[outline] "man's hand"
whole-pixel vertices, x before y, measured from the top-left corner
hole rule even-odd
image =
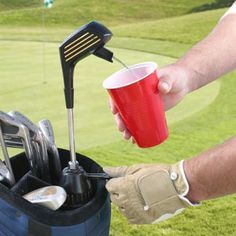
[[[126,216],[130,223],[139,224],[144,224],[157,223],[173,216],[179,213],[187,207],[194,205],[185,197],[189,190],[187,179],[186,179],[183,167],[183,161],[182,161],[174,165],[146,164],[141,164],[128,167],[110,167],[104,168],[104,171],[112,177],[113,177],[106,185],[107,190],[110,192],[111,199],[119,208],[122,214]]]
[[[159,70],[158,74],[159,80],[158,89],[162,97],[164,105],[164,107],[166,111],[170,109],[179,103],[189,91],[189,82],[191,82],[187,79],[190,77],[193,72],[187,70],[187,68],[184,68],[175,64],[173,64]]]
[[[189,82],[188,78],[192,75],[190,74],[194,72],[188,71],[187,71],[186,67],[184,70],[182,67],[175,64],[172,64],[158,71],[158,76],[159,80],[158,89],[162,97],[164,105],[165,110],[168,110],[178,104],[189,91]],[[113,103],[111,98],[110,97],[109,101],[112,113],[114,114],[115,118],[119,131],[123,132],[123,135],[126,140],[130,139],[132,135],[130,133],[127,129],[119,113],[115,107]]]

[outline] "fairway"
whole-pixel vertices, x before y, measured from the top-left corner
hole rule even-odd
[[[66,113],[64,102],[63,83],[57,43],[24,42],[10,41],[2,41],[0,47],[1,55],[4,59],[0,66],[0,76],[2,79],[2,85],[0,89],[1,107],[2,111],[18,110],[26,114],[35,122],[47,117],[51,120],[55,130],[56,139],[58,146],[67,148],[67,126]],[[76,142],[78,150],[99,146],[121,140],[121,135],[117,131],[111,114],[108,107],[107,96],[106,92],[102,87],[102,81],[111,74],[122,67],[116,62],[111,64],[93,56],[90,56],[77,65],[75,73],[75,124]],[[216,82],[190,95],[180,104],[172,110],[167,112],[167,121],[169,125],[188,117],[206,107],[213,101],[219,92],[220,82]],[[174,61],[173,58],[133,50],[110,48],[116,56],[129,65],[146,61],[155,61],[161,67]]]

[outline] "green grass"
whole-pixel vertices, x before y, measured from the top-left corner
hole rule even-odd
[[[35,121],[47,117],[52,121],[56,128],[57,145],[64,146],[67,142],[67,125],[64,104],[63,83],[58,55],[58,44],[54,43],[22,42],[2,41],[0,47],[1,54],[5,61],[0,66],[0,75],[2,79],[2,85],[0,89],[0,96],[2,103],[1,109],[8,111],[13,109],[17,109],[28,115]],[[114,123],[107,104],[107,93],[102,87],[102,81],[112,73],[122,67],[117,63],[110,64],[94,57],[90,57],[78,64],[75,73],[76,79],[78,73],[79,79],[75,80],[76,102],[75,110],[76,116],[75,120],[77,137],[77,147],[81,150],[96,146],[100,146],[109,143],[120,140],[120,135],[116,130]],[[167,113],[167,118],[169,125],[188,116],[202,109],[214,100],[219,91],[219,83],[213,83],[213,84],[199,91],[192,94],[180,105]],[[161,67],[174,61],[174,59],[169,57],[131,50],[110,48],[114,53],[128,64],[138,63],[141,61],[156,61]],[[192,105],[197,100],[199,105],[191,109]]]
[[[209,33],[220,17],[225,11],[224,9],[210,11],[191,14],[181,16],[155,20],[151,16],[142,21],[139,17],[138,23],[133,20],[127,20],[123,22],[116,16],[107,21],[108,25],[112,25],[111,29],[114,35],[113,39],[109,44],[110,46],[138,50],[165,55],[173,57],[177,57],[182,55],[192,45],[200,40]],[[63,16],[55,16],[55,22],[59,21],[57,26],[57,24],[53,26],[49,22],[42,23],[42,18],[37,16],[41,20],[41,24],[36,24],[33,17],[36,17],[38,10],[42,13],[43,9],[39,8],[28,14],[30,24],[34,24],[34,28],[30,25],[22,27],[22,22],[27,22],[26,17],[20,18],[22,17],[17,18],[18,25],[8,21],[14,25],[9,26],[0,13],[0,28],[2,33],[0,36],[0,40],[21,40],[48,41],[57,42],[62,41],[65,37],[67,35],[80,25],[91,20],[88,12],[88,18],[82,22],[79,19],[76,23],[70,24],[63,24],[58,20],[63,19]],[[3,11],[12,19],[15,17],[11,12]],[[63,3],[58,2],[58,12],[62,8],[61,4]],[[98,10],[99,14],[105,15],[99,9]],[[54,18],[49,14],[49,19]],[[118,26],[115,21],[120,21]],[[19,14],[20,10],[15,12]],[[68,11],[64,10],[63,14]],[[1,20],[4,21],[1,25]],[[129,16],[131,14],[125,13]],[[54,8],[48,10],[53,10]]]
[[[45,13],[45,29],[41,25],[41,20],[42,9],[35,4],[33,9],[17,6],[20,10],[14,9],[6,5],[6,1],[0,1],[0,27],[1,31],[0,40],[0,55],[1,59],[0,70],[1,84],[0,88],[1,110],[6,111],[16,109],[26,114],[35,122],[44,118],[48,118],[52,121],[55,131],[58,146],[68,148],[66,114],[64,106],[63,85],[58,52],[58,44],[75,28],[93,18],[98,19],[111,26],[114,36],[109,45],[119,58],[130,64],[147,60],[156,62],[161,66],[172,62],[211,30],[225,9],[215,10],[175,17],[193,11],[194,7],[202,6],[207,3],[219,3],[217,1],[159,1],[136,1],[118,1],[102,1],[95,5],[96,1],[81,1],[80,7],[76,5],[77,1],[73,0],[63,1],[57,0],[55,7]],[[103,79],[113,72],[120,68],[118,64],[110,64],[91,56],[79,64],[75,74],[75,89],[76,144],[78,151],[89,156],[102,165],[127,165],[144,162],[159,162],[172,163],[193,156],[234,135],[236,124],[235,116],[236,112],[235,102],[236,98],[235,85],[236,72],[232,72],[220,80],[190,95],[178,106],[167,113],[170,135],[167,141],[161,145],[150,149],[141,149],[130,143],[123,140],[121,134],[117,131],[107,103],[107,95],[101,86]],[[113,206],[111,230],[111,236],[119,236],[166,235],[170,236],[227,235],[235,235],[235,219],[236,214],[233,208],[236,198],[231,196],[205,202],[200,207],[187,209],[185,213],[158,225],[138,226],[129,225],[124,217],[119,214],[117,207]],[[38,41],[53,41],[57,43],[43,43]],[[115,5],[111,8],[107,8],[111,2]],[[67,16],[65,23],[62,16]],[[158,8],[153,7],[158,2]],[[108,9],[112,12],[107,15]]]
[[[8,11],[17,10],[29,8],[32,10],[33,10],[32,8],[38,7],[42,5],[43,1],[44,0],[19,0],[15,1],[11,0],[8,1],[4,0],[0,0],[0,12],[3,11]]]
[[[221,16],[225,11],[225,9],[221,9],[217,10],[214,10],[207,12],[196,13],[182,16],[151,21],[141,21],[138,23],[131,23],[121,24],[118,26],[112,26],[111,29],[114,35],[114,37],[109,44],[111,46],[138,50],[165,55],[173,57],[177,57],[183,54],[192,45],[200,40],[210,32]],[[78,23],[72,26],[70,25],[63,25],[62,27],[56,26],[52,27],[47,24],[44,26],[36,26],[32,27],[28,26],[21,27],[14,25],[10,27],[6,25],[0,25],[1,32],[0,39],[5,40],[5,39],[12,40],[22,40],[47,41],[58,42],[62,40],[80,24]],[[143,41],[143,39],[148,39],[149,41]],[[129,40],[131,37],[133,40]]]
[[[0,9],[6,10],[0,13],[0,24],[3,25],[31,25],[29,26],[41,25],[42,21],[42,13],[44,12],[46,24],[55,26],[66,25],[78,25],[83,24],[91,20],[96,19],[103,22],[107,25],[118,25],[122,23],[135,22],[142,20],[158,19],[173,16],[177,16],[185,14],[196,8],[208,3],[213,3],[215,0],[203,0],[195,1],[179,0],[177,5],[175,1],[167,0],[139,0],[135,1],[131,0],[122,1],[108,0],[99,2],[96,0],[85,1],[69,0],[66,1],[62,0],[56,0],[53,8],[44,10],[40,7],[29,9],[24,6],[32,4],[34,7],[36,1],[32,1],[20,0],[20,2],[16,1],[0,1]],[[21,10],[18,8],[22,6]]]
[[[184,52],[191,47],[191,44],[187,44],[183,43],[166,41],[163,40],[135,38],[125,37],[119,37],[115,35],[113,39],[109,42],[109,45],[113,47],[120,48],[130,49],[138,51],[148,52],[152,53],[159,54],[171,57],[178,57],[184,54],[182,53]]]
[[[191,44],[195,43],[200,40],[209,33],[216,24],[219,19],[225,11],[225,9],[220,9],[218,10],[213,10],[208,12],[204,12],[186,15],[180,17],[176,17],[158,20],[150,21],[145,21],[141,23],[137,24],[126,24],[113,27],[113,32],[115,36],[122,37],[142,38],[149,39],[154,39],[175,42]]]

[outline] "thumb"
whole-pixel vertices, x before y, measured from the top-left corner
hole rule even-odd
[[[103,168],[104,172],[108,174],[110,177],[114,178],[121,177],[125,176],[128,170],[128,167],[127,166],[124,166],[120,167],[105,167]]]
[[[165,69],[160,70],[158,73],[159,82],[158,85],[158,89],[162,94],[166,94],[170,92],[173,86],[174,81],[173,76],[170,76],[169,71],[170,70],[168,70],[164,68]]]

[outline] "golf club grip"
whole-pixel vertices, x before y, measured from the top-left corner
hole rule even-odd
[[[72,109],[74,106],[74,88],[68,87],[70,86],[65,83],[64,94],[65,94],[65,98],[66,108],[68,109]]]

